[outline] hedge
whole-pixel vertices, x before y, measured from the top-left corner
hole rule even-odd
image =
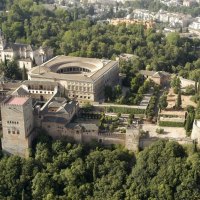
[[[111,106],[107,108],[107,112],[124,113],[122,114],[145,114],[145,110],[143,109],[134,108],[120,107]],[[106,107],[105,108],[106,110]]]
[[[92,113],[84,112],[86,113],[82,113],[79,115],[83,118],[92,119],[100,119],[101,118],[101,114],[99,113]]]
[[[159,121],[159,126],[172,127],[184,127],[184,122],[178,122],[164,121]]]

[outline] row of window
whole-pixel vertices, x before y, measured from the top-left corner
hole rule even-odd
[[[68,90],[76,90],[83,91],[88,92],[86,91],[90,92],[92,89],[88,87],[76,86],[72,86],[68,85]]]
[[[11,130],[13,131],[9,130],[8,129],[8,134],[12,134],[10,133],[14,134],[18,134],[19,136],[20,132],[19,130]]]
[[[54,89],[54,87],[52,86],[45,86],[41,85],[39,86],[31,86],[29,85],[27,86],[29,90],[44,90],[53,91]]]
[[[9,54],[6,55],[5,53],[5,57],[8,58],[12,58],[14,56]]]
[[[90,96],[86,97],[88,96],[83,96],[79,95],[81,96],[75,95],[70,95],[69,93],[69,97],[72,97],[70,98],[74,97],[78,98],[82,98],[87,99],[85,98],[90,99]]]
[[[68,86],[69,85],[73,85],[84,86],[88,86],[89,87],[93,85],[90,83],[76,82],[78,81],[74,82],[67,81]]]
[[[19,124],[19,122],[17,121],[7,121],[7,124]]]
[[[53,94],[55,92],[51,91],[53,92],[49,91],[29,91],[29,93],[34,93],[47,94]]]
[[[58,73],[72,72],[80,72],[78,71],[83,72],[91,72],[91,71],[85,68],[77,67],[66,67],[66,68],[58,70],[57,74]]]

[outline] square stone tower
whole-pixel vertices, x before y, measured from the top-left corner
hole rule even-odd
[[[27,157],[29,152],[28,150],[34,137],[32,136],[34,136],[32,131],[34,126],[33,121],[33,117],[32,100],[30,97],[26,96],[10,96],[3,102],[1,106],[2,124],[3,133],[2,144],[2,148],[5,153],[7,153],[21,156],[22,157]]]

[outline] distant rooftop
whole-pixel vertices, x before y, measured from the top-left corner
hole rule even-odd
[[[140,70],[140,74],[148,76],[156,77],[169,76],[170,74],[164,71],[154,71],[144,70]]]
[[[24,105],[24,103],[30,98],[28,97],[24,97],[14,96],[10,98],[6,103],[9,105]]]

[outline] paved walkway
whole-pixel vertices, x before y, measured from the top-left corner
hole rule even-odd
[[[142,124],[142,129],[149,132],[149,136],[151,137],[168,138],[177,138],[175,139],[181,138],[185,138],[187,137],[185,133],[185,129],[181,127],[159,127],[158,125],[148,124],[144,124],[143,126]],[[164,130],[164,134],[160,134],[156,133],[156,129],[159,128],[165,129]]]

